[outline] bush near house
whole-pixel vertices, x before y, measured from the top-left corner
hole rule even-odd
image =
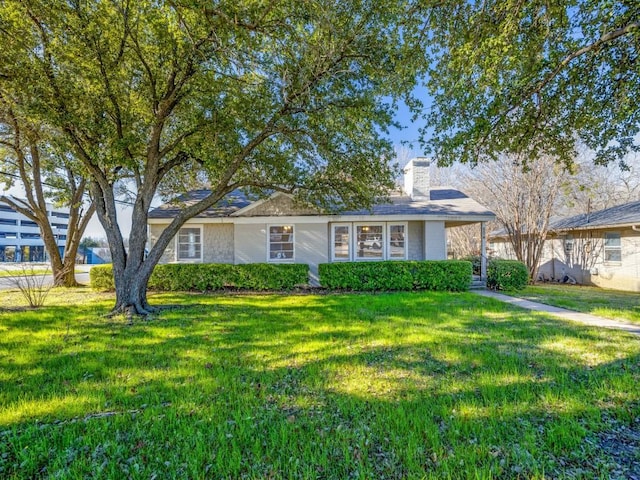
[[[416,290],[451,291],[463,291],[469,289],[472,273],[472,263],[467,261],[445,260],[443,261],[398,261],[376,262],[352,262],[321,264],[319,268],[319,273],[321,286],[333,290],[368,291]]]
[[[164,291],[211,291],[229,288],[242,289],[258,291],[273,290],[277,291],[293,289],[298,286],[308,284],[308,264],[272,264],[260,263],[239,265],[223,264],[167,264],[157,265],[149,281],[149,289]],[[112,265],[102,265],[92,268],[90,274],[91,286],[98,290],[114,290]]]
[[[523,262],[512,260],[508,260],[494,259],[489,262],[487,269],[487,287],[496,290],[521,290],[528,284],[529,274],[527,267]]]

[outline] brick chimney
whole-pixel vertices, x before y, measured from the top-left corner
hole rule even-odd
[[[430,159],[426,157],[419,157],[411,159],[404,169],[404,192],[414,200],[429,200],[430,174]]]

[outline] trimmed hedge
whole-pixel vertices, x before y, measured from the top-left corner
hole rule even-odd
[[[514,260],[508,260],[494,259],[489,262],[487,269],[487,287],[492,289],[509,291],[510,290],[522,290],[528,283],[529,277],[529,273],[526,265],[522,262]]]
[[[323,264],[319,265],[320,285],[331,290],[376,291],[409,290],[458,291],[469,290],[472,274],[472,263],[467,261],[446,260],[442,261],[395,261],[373,262],[347,262]]]
[[[103,291],[107,291],[114,290],[114,285],[112,267],[110,264],[105,264],[92,267],[89,273],[90,279],[90,285],[93,289]]]
[[[274,264],[258,263],[237,265],[225,264],[167,264],[157,265],[149,281],[149,289],[165,291],[208,291],[219,290],[227,288],[263,291],[274,290],[290,290],[298,286],[308,285],[308,264]],[[103,290],[114,290],[114,285],[111,264],[92,267],[90,275],[91,285],[94,289]]]

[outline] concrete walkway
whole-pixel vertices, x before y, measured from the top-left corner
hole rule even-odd
[[[622,330],[638,335],[640,335],[640,325],[635,325],[628,323],[579,312],[523,299],[506,295],[489,290],[478,290],[473,292],[479,295],[496,299],[528,310],[545,312],[560,318],[581,323],[592,326]]]

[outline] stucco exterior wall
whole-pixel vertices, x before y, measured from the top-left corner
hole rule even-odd
[[[234,264],[257,263],[263,263],[267,261],[267,242],[266,238],[267,232],[267,224],[235,224],[234,247]]]
[[[295,263],[307,263],[309,267],[310,284],[314,286],[319,285],[318,266],[321,263],[327,263],[329,260],[329,247],[330,237],[327,223],[320,223],[306,224],[299,224],[295,226]]]
[[[418,221],[410,221],[408,224],[408,235],[407,244],[408,250],[407,254],[409,260],[424,260],[424,222]]]
[[[446,243],[446,234],[444,221],[424,221],[424,260],[444,260],[447,258]]]

